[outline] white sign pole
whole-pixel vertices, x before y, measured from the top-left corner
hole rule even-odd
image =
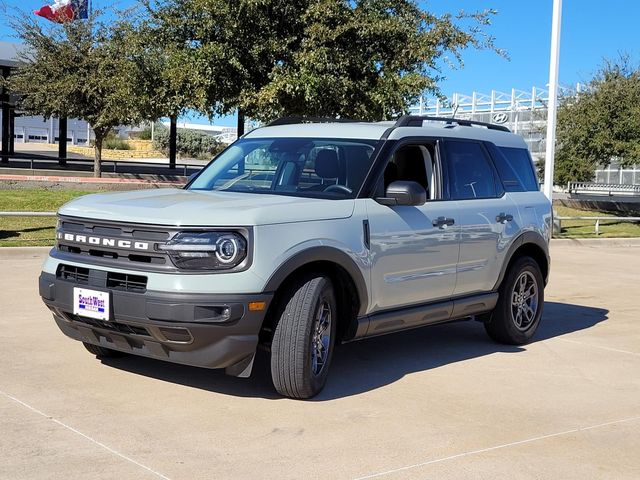
[[[554,0],[553,9],[552,31],[550,59],[549,86],[549,99],[547,125],[546,147],[544,181],[544,194],[552,201],[554,170],[557,110],[559,60],[561,28],[562,4],[562,0]]]

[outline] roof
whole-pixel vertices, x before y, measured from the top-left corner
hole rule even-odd
[[[421,126],[406,126],[394,128],[394,122],[361,123],[356,122],[352,123],[302,123],[258,128],[247,134],[246,138],[301,137],[321,138],[375,140],[381,139],[384,133],[391,128],[393,128],[387,139],[396,140],[407,137],[426,137],[471,139],[489,141],[499,146],[507,147],[526,148],[526,144],[521,136],[511,133],[490,129],[480,126],[463,126],[455,124],[450,125],[434,122],[426,122]]]
[[[304,137],[344,139],[379,140],[383,134],[393,124],[365,123],[354,123],[302,123],[258,128],[249,132],[245,137],[250,138],[291,137],[303,138]]]
[[[5,66],[14,67],[18,65],[17,53],[24,48],[21,44],[0,41],[0,66]]]

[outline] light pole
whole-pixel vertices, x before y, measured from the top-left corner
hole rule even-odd
[[[554,0],[550,58],[549,85],[549,99],[547,125],[546,147],[544,181],[544,194],[552,201],[554,171],[556,128],[557,113],[558,79],[561,27],[562,7],[562,0]]]

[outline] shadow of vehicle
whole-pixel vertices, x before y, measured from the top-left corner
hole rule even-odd
[[[435,369],[442,366],[500,352],[516,354],[523,351],[522,347],[502,345],[492,342],[479,322],[461,321],[421,328],[347,344],[336,348],[326,388],[312,401],[325,401],[358,394],[379,388],[394,382],[411,373]],[[227,376],[221,371],[185,366],[133,356],[103,360],[104,364],[133,373],[187,386],[229,395],[273,399],[280,398],[272,387],[269,370],[269,355],[259,351],[251,378],[243,379]],[[608,318],[607,309],[563,303],[545,302],[544,317],[533,342],[541,341],[592,327]]]
[[[34,227],[17,230],[0,230],[0,240],[19,238],[20,234],[51,230],[52,234],[51,236],[52,242],[54,237],[55,229],[55,224],[50,226]]]

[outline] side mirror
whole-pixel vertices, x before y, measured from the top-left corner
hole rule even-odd
[[[383,205],[394,206],[420,206],[425,204],[427,199],[426,191],[419,183],[412,181],[394,181],[386,188],[385,197],[379,197],[374,200]]]

